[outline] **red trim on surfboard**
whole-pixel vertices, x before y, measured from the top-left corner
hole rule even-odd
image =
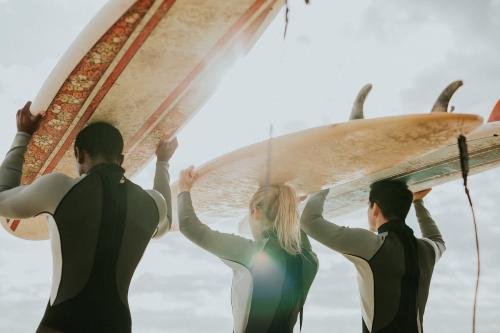
[[[12,225],[11,223],[10,228],[13,232],[14,230],[15,232],[18,227],[21,221],[22,220],[16,219],[14,220],[12,220]]]
[[[78,132],[90,118],[113,84],[148,37],[162,18],[168,11],[175,2],[175,0],[165,0],[144,28],[111,74],[96,95],[93,100],[59,150],[43,172],[45,174],[52,172],[64,155],[66,151],[70,147]],[[177,95],[181,93],[196,76],[206,65],[209,59],[214,56],[214,53],[223,47],[225,42],[234,36],[251,17],[265,2],[265,0],[257,0],[244,14],[228,32],[221,38],[200,63],[180,84],[169,97],[175,94],[170,103],[176,99]],[[148,120],[148,124],[154,123],[161,114],[156,114],[163,112],[169,105],[162,109],[158,108]],[[144,124],[139,131],[133,138],[131,142],[137,137],[139,137],[148,130]],[[170,98],[169,98],[161,105],[163,106]],[[156,117],[152,121],[151,117]]]
[[[147,39],[163,17],[169,10],[175,2],[177,0],[165,0],[160,6],[131,45],[98,92],[85,111],[63,144],[49,164],[43,172],[45,174],[52,172],[55,168],[75,139],[77,134],[83,127],[91,117],[118,78],[137,52]]]
[[[221,67],[221,62],[225,63],[232,63],[237,57],[248,53],[255,41],[260,29],[264,28],[264,23],[271,13],[279,0],[272,0],[265,8],[261,10],[260,14],[247,25],[233,42],[229,43],[227,48],[215,59],[211,63],[211,67],[216,68]],[[185,115],[178,109],[182,107],[184,97],[182,97],[170,108],[168,112],[164,112],[156,125],[149,129],[148,133],[158,133],[163,137],[168,139],[182,128],[196,113]],[[147,134],[142,137],[140,142],[136,142],[128,148],[127,155],[133,155],[138,150],[138,154],[143,154],[142,148],[152,149],[151,134]],[[140,167],[134,166],[134,167],[126,165],[127,171],[134,173],[140,170]],[[210,75],[212,70],[209,67],[206,72],[202,72],[200,76]],[[197,85],[194,82],[195,90]]]
[[[134,143],[139,142],[145,133],[152,129],[154,124],[163,114],[166,109],[172,106],[172,104],[188,87],[206,66],[210,60],[214,58],[217,54],[234,35],[239,32],[242,28],[259,8],[267,1],[264,0],[256,0],[253,4],[227,32],[217,42],[209,51],[205,57],[183,80],[176,88],[162,103],[153,113],[133,136],[129,141],[134,145]],[[130,148],[130,144],[125,147],[125,155]]]
[[[248,52],[250,50],[252,43],[251,45],[252,40],[255,36],[255,35],[266,19],[272,10],[275,5],[277,1],[278,0],[274,0],[273,2],[269,4],[266,8],[250,25],[245,31],[244,33],[243,44],[244,44],[246,48],[245,52]]]
[[[492,112],[489,117],[488,122],[491,122],[500,121],[500,100],[498,100]]]

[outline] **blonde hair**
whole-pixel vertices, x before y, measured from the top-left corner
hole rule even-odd
[[[280,246],[289,253],[294,255],[301,253],[301,237],[297,198],[294,189],[287,185],[272,185],[260,187],[253,196],[249,206],[251,210],[259,208],[268,221],[272,222],[272,227],[276,233]]]

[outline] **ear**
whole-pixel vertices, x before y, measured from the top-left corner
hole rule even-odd
[[[381,216],[381,212],[380,208],[377,203],[373,203],[373,215],[376,219],[380,214]]]
[[[77,147],[74,148],[75,156],[77,163],[82,164],[84,163],[85,159],[85,152],[81,150]]]
[[[261,220],[262,214],[260,208],[256,207],[252,209],[252,213],[251,213],[254,220]]]

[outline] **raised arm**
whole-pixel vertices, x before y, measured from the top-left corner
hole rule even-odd
[[[152,195],[156,202],[160,213],[160,220],[156,231],[153,236],[153,238],[157,239],[161,237],[170,230],[172,222],[172,207],[169,170],[169,162],[175,151],[177,149],[178,143],[176,137],[174,139],[168,142],[162,142],[160,143],[156,152],[157,160],[154,181],[154,190],[162,196],[152,194]]]
[[[0,167],[0,216],[11,218],[29,218],[45,212],[52,214],[61,198],[73,184],[74,180],[61,174],[50,174],[39,178],[30,185],[20,185],[25,153],[32,134],[36,129],[39,121],[39,117],[32,116],[29,110],[30,103],[27,103],[24,108],[18,111],[17,118],[17,122],[18,132],[15,137],[12,145]]]
[[[431,215],[424,205],[423,198],[419,198],[414,201],[414,205],[418,222],[422,235],[423,239],[429,242],[433,247],[435,252],[436,258],[436,262],[438,261],[445,251],[446,249],[445,243],[438,227]]]
[[[306,232],[309,236],[335,251],[348,255],[352,255],[360,257],[366,260],[370,260],[380,247],[382,242],[378,236],[367,230],[359,228],[351,228],[340,226],[328,221],[323,218],[323,209],[325,200],[328,194],[328,190],[324,190],[311,196],[308,201],[301,216],[301,224],[302,230]]]
[[[179,225],[181,233],[190,240],[197,245],[220,258],[240,263],[241,264],[248,265],[253,255],[256,248],[253,241],[231,234],[224,233],[213,230],[199,220],[194,210],[192,203],[191,196],[189,192],[196,176],[193,172],[192,168],[182,171],[179,183],[179,188],[181,192],[178,196],[178,205]]]

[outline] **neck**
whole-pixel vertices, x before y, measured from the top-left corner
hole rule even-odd
[[[391,229],[395,227],[399,227],[406,226],[405,221],[400,219],[391,219],[386,221],[377,227],[377,232],[384,232]]]
[[[376,223],[376,227],[377,229],[380,228],[380,227],[390,221],[384,218],[380,218],[378,219],[377,219]]]
[[[84,172],[82,173],[87,173],[92,169],[100,165],[107,164],[115,165],[119,167],[120,167],[120,164],[115,162],[100,158],[98,158],[91,161],[90,161],[84,165],[84,168],[80,169]]]

